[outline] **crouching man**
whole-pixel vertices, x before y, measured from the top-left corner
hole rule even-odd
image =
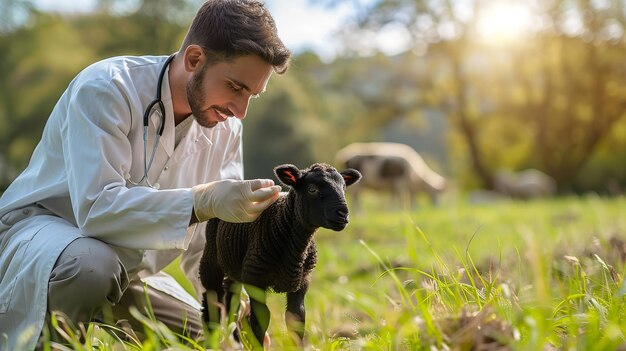
[[[148,283],[148,295],[156,317],[174,331],[196,336],[203,330],[199,310],[175,297],[178,283],[159,272],[180,255],[181,267],[198,292],[203,290],[198,280],[198,263],[204,247],[203,222],[214,217],[233,222],[252,221],[278,197],[280,187],[265,179],[243,180],[241,135],[249,100],[263,92],[273,72],[281,74],[287,70],[291,54],[278,37],[273,19],[262,3],[255,0],[208,0],[198,11],[178,52],[170,56],[115,57],[98,62],[84,69],[71,83],[54,108],[28,166],[0,198],[0,349],[34,349],[51,311],[60,311],[75,323],[101,319],[103,307],[110,306],[114,319],[129,318],[128,307],[135,306],[142,312],[145,304],[144,281]]]

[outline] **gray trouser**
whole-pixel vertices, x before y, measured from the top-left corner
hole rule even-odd
[[[140,280],[128,281],[127,273],[114,250],[100,240],[85,237],[77,239],[67,246],[58,259],[51,273],[49,285],[48,311],[57,311],[67,315],[73,323],[93,321],[106,306],[110,306],[114,320],[128,320],[134,330],[140,333],[144,330],[144,326],[130,315],[128,308],[133,305],[142,313],[147,305],[146,296],[146,288],[151,307],[157,319],[170,328],[173,332],[195,337],[202,332],[201,316],[198,310],[167,294],[144,285]]]

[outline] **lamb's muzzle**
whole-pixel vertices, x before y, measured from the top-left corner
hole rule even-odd
[[[346,204],[342,204],[337,208],[333,208],[329,211],[330,213],[326,218],[328,223],[323,227],[337,231],[343,230],[349,222],[349,214],[348,209]]]

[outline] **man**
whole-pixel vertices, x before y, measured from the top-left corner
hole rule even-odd
[[[285,73],[291,54],[278,37],[273,19],[263,4],[255,0],[209,0],[199,9],[178,52],[167,62],[168,57],[116,57],[93,64],[78,75],[70,84],[53,110],[29,165],[0,198],[0,349],[33,349],[51,311],[63,312],[74,324],[100,318],[103,307],[112,306],[113,318],[129,318],[128,306],[136,306],[143,311],[145,281],[155,316],[174,330],[196,336],[202,328],[198,309],[173,297],[185,295],[172,279],[158,272],[180,255],[182,268],[199,295],[203,291],[198,279],[197,266],[204,246],[203,221],[215,217],[234,222],[252,221],[277,198],[280,188],[270,180],[243,180],[241,139],[242,125],[250,99],[264,92],[272,72]]]

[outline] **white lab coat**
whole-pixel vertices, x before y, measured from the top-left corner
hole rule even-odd
[[[197,294],[201,292],[197,269],[204,244],[203,225],[188,226],[193,205],[191,186],[219,179],[243,179],[241,139],[242,124],[233,117],[211,129],[201,127],[194,120],[186,135],[175,148],[175,129],[170,89],[166,73],[162,87],[162,98],[166,112],[166,122],[149,175],[150,182],[160,184],[159,190],[143,186],[133,186],[125,177],[129,172],[133,181],[138,181],[143,176],[143,116],[145,107],[155,98],[158,76],[166,57],[116,57],[90,65],[73,80],[53,110],[27,168],[11,185],[0,199],[0,220],[7,222],[24,207],[36,203],[45,208],[44,212],[55,214],[29,217],[12,226],[0,223],[0,347],[16,348],[16,337],[26,331],[31,331],[20,343],[28,349],[34,348],[45,319],[49,274],[61,251],[72,241],[81,236],[95,237],[114,246],[131,277],[144,277],[156,273],[182,253],[181,267],[196,289]],[[155,139],[156,126],[161,122],[156,108],[150,117],[148,159]]]

